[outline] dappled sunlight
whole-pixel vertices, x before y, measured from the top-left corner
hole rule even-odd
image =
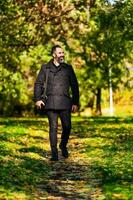
[[[84,117],[72,117],[73,127],[68,146],[70,157],[66,159],[63,158],[59,150],[59,161],[57,162],[50,161],[50,148],[48,134],[48,121],[42,118],[34,119],[29,119],[23,118],[19,119],[13,118],[1,118],[0,137],[1,142],[0,147],[1,156],[0,154],[0,177],[1,181],[0,194],[0,199],[18,199],[22,200],[35,199],[56,199],[54,200],[75,199],[99,200],[106,199],[131,199],[133,196],[132,184],[133,148],[132,140],[133,136],[133,131],[132,118],[111,118],[103,117],[99,118],[93,117],[88,118]],[[59,122],[59,130],[58,139],[60,142],[61,132],[61,126]]]

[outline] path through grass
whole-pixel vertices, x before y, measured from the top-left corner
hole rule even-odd
[[[59,156],[60,160],[57,162],[49,162],[50,157],[48,135],[48,123],[47,119],[23,118],[1,118],[0,121],[0,200],[37,200],[41,199],[60,200],[104,200],[118,199],[121,200],[133,200],[133,121],[133,117],[120,118],[116,117],[103,117],[97,118],[73,117],[73,128],[69,144],[70,156],[67,160],[63,158],[59,151]],[[59,127],[59,132],[58,137],[60,141],[61,127]]]

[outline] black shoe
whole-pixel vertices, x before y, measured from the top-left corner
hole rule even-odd
[[[58,157],[54,157],[52,156],[50,160],[51,161],[58,161],[59,160]]]
[[[53,161],[58,161],[58,153],[52,153],[52,156],[50,160]]]
[[[62,156],[65,158],[68,158],[69,156],[68,151],[66,147],[67,146],[62,146],[60,143],[59,148],[60,148],[62,152]]]

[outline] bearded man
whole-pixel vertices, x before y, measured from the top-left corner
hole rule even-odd
[[[73,69],[71,65],[65,63],[64,58],[64,52],[61,46],[57,45],[56,45],[54,46],[53,46],[51,51],[52,59],[46,64],[42,65],[41,69],[37,77],[34,88],[34,97],[36,106],[41,109],[42,106],[44,106],[48,117],[49,123],[49,133],[51,152],[51,161],[58,161],[58,152],[57,141],[58,121],[58,117],[59,117],[61,121],[62,129],[61,141],[59,145],[60,150],[61,148],[62,155],[64,158],[68,158],[69,154],[68,152],[67,145],[69,138],[71,130],[71,113],[77,111],[79,106],[79,88],[76,76]],[[44,102],[42,98],[42,95],[44,91],[46,78],[46,77],[48,73],[46,92],[47,100]],[[71,91],[71,96],[70,93],[70,89]]]

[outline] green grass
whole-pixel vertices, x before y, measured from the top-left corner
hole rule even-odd
[[[69,143],[70,158],[64,160],[59,152],[60,161],[56,162],[49,162],[50,150],[48,136],[48,122],[46,118],[1,118],[0,121],[0,200],[24,200],[53,199],[89,199],[100,200],[104,199],[109,200],[133,200],[133,116],[127,117],[72,117],[73,127]],[[59,132],[58,137],[60,141],[61,128],[59,123]]]

